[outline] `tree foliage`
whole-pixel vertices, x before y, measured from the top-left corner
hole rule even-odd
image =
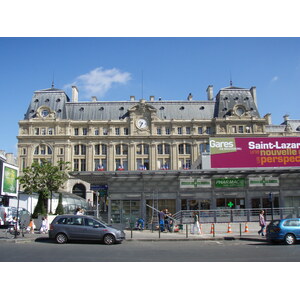
[[[62,193],[59,193],[59,200],[58,205],[56,209],[55,214],[60,215],[64,214],[64,209],[62,203]]]
[[[52,201],[52,193],[57,191],[61,188],[68,178],[67,172],[69,163],[60,161],[56,165],[52,165],[50,161],[43,160],[41,164],[34,162],[31,166],[24,169],[23,171],[23,175],[19,177],[20,184],[22,185],[22,189],[28,194],[37,193],[39,194],[39,200],[33,216],[37,216],[37,214],[44,214],[44,211],[48,212],[48,200],[50,196]],[[52,208],[50,206],[50,211]]]

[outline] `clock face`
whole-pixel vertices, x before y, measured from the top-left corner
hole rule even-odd
[[[47,117],[49,115],[49,111],[47,109],[43,109],[41,112],[42,117]]]
[[[141,118],[142,119],[138,119],[136,123],[137,128],[141,129],[145,129],[148,125],[147,121],[146,120]]]

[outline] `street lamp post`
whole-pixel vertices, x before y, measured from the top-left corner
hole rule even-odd
[[[98,219],[99,215],[99,203],[100,193],[98,190],[96,193],[96,216]]]
[[[269,194],[269,200],[271,203],[271,213],[272,223],[273,221],[273,195],[271,191]]]

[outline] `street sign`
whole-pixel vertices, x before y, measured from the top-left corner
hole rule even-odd
[[[230,201],[227,205],[231,208],[235,205],[231,202]]]
[[[104,190],[108,190],[108,185],[96,185],[92,184],[90,189],[95,191]]]

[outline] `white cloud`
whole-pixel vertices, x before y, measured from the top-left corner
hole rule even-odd
[[[278,76],[274,76],[271,81],[272,82],[278,81],[279,79],[279,77]]]
[[[105,70],[103,67],[98,67],[85,74],[78,76],[72,84],[65,85],[70,88],[72,85],[76,85],[81,93],[82,92],[84,96],[88,97],[95,96],[102,97],[108,90],[112,88],[112,85],[116,83],[122,84],[126,84],[131,78],[131,74],[127,72],[123,72],[115,68]]]

